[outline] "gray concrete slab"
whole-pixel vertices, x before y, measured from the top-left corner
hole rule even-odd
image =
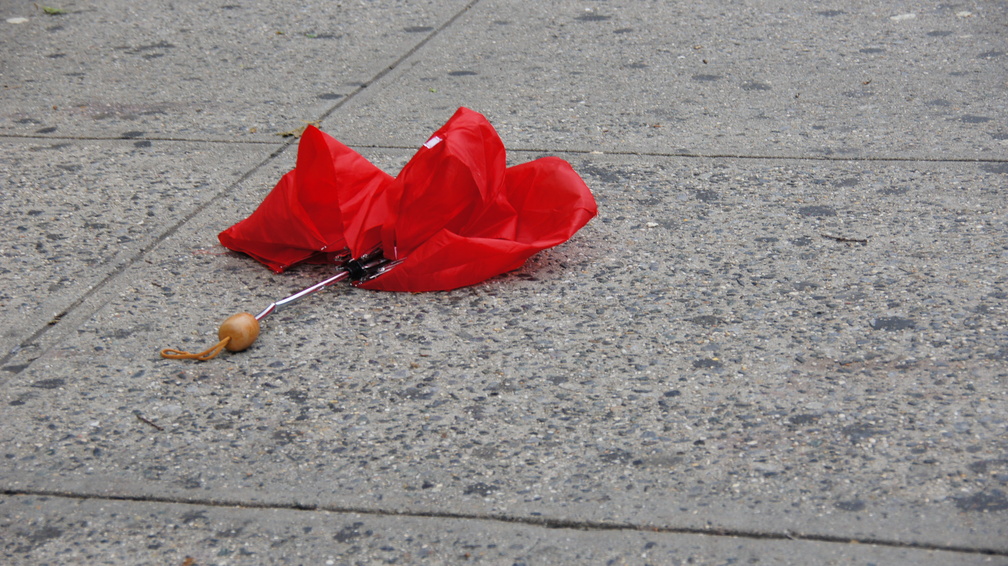
[[[70,336],[6,382],[6,412],[0,480],[6,490],[29,493],[65,490],[90,496],[238,502],[525,520],[545,519],[646,529],[705,529],[770,536],[826,537],[1006,553],[1006,394],[1003,217],[996,185],[1003,177],[974,164],[774,162],[726,159],[580,157],[575,162],[594,188],[603,213],[568,244],[543,254],[515,274],[455,292],[405,295],[336,288],[270,320],[260,341],[249,351],[200,366],[158,359],[157,347],[209,345],[219,320],[236,311],[253,310],[323,275],[321,267],[276,276],[242,256],[193,254],[258,201],[269,167],[214,209],[205,211],[124,275],[115,298]],[[386,168],[404,154],[375,155]]]
[[[293,9],[278,4],[65,6],[67,14],[3,23],[2,186],[3,301],[7,351],[0,376],[0,509],[3,549],[14,561],[36,562],[108,552],[110,564],[196,557],[200,563],[277,561],[266,541],[307,562],[435,561],[676,563],[686,561],[1004,563],[1008,553],[1008,358],[1005,225],[1004,4],[904,9],[759,3],[676,7],[661,3],[522,3],[482,0],[468,4],[339,4]],[[274,134],[312,119],[392,173],[462,103],[490,116],[517,162],[554,152],[570,159],[596,193],[601,215],[567,244],[539,255],[515,273],[451,293],[391,294],[336,287],[270,319],[252,350],[199,365],[159,359],[158,348],[209,346],[223,317],[265,305],[328,274],[319,266],[278,275],[217,245],[216,232],[247,215],[294,161],[294,151]]]
[[[1008,91],[1005,87],[1008,41],[1002,25],[1008,18],[1004,4],[903,6],[843,5],[765,1],[740,4],[588,3],[573,1],[538,3],[495,0],[481,2],[388,78],[393,88],[373,89],[354,101],[352,111],[335,115],[326,124],[353,143],[414,145],[458,105],[478,108],[490,117],[509,147],[724,155],[1008,159]]]
[[[329,2],[293,7],[283,3],[222,2],[212,5],[157,1],[138,5],[132,2],[63,3],[64,14],[48,15],[31,3],[4,5],[4,19],[27,18],[22,24],[4,23],[0,43],[4,95],[0,101],[0,133],[26,135],[276,140],[275,134],[304,127],[368,82],[465,6],[464,0],[426,1],[409,4]]]
[[[9,535],[2,551],[7,564],[109,563],[152,564],[268,564],[466,563],[489,564],[722,564],[755,561],[779,564],[858,564],[871,563],[943,565],[952,564],[992,564],[990,557],[923,549],[841,544],[818,541],[781,541],[725,537],[717,538],[694,534],[611,530],[596,533],[574,528],[550,528],[527,524],[453,518],[382,515],[284,509],[256,509],[140,501],[100,501],[31,496],[0,498],[0,524]]]
[[[5,261],[0,270],[0,303],[5,325],[0,337],[0,357],[7,366],[9,354],[26,347],[25,355],[36,355],[47,346],[34,343],[34,336],[59,320],[102,281],[130,263],[171,229],[248,171],[271,151],[271,146],[248,144],[193,144],[140,140],[136,141],[40,140],[0,141],[0,184],[3,188],[4,207],[0,208],[0,249]],[[15,363],[5,371],[17,371],[21,366]]]

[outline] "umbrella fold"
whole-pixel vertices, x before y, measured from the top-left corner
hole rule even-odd
[[[483,115],[462,107],[424,143],[395,178],[383,172],[359,154],[313,126],[307,127],[300,141],[295,169],[286,174],[250,216],[219,234],[223,246],[248,254],[278,273],[300,262],[331,263],[344,266],[351,260],[379,253],[387,260],[380,274],[355,283],[367,289],[414,292],[451,289],[473,284],[518,267],[531,255],[565,241],[597,214],[597,206],[587,186],[566,161],[552,156],[507,168],[505,148],[499,136]]]

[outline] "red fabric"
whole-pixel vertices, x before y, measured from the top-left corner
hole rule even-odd
[[[518,267],[537,251],[563,243],[597,214],[597,206],[587,186],[565,160],[550,157],[507,168],[503,144],[489,122],[480,114],[462,107],[417,153],[395,179],[382,172],[357,153],[310,126],[300,140],[296,168],[284,177],[251,216],[219,234],[223,246],[247,253],[278,272],[300,261],[332,261],[332,253],[346,248],[354,258],[381,246],[385,257],[401,262],[383,275],[360,284],[363,288],[399,291],[446,290],[473,284]]]
[[[219,240],[225,247],[248,254],[278,273],[299,262],[328,263],[341,252],[350,251],[355,258],[378,246],[384,215],[372,213],[386,188],[395,179],[369,162],[365,158],[313,126],[308,126],[300,139],[295,169],[285,174],[252,215],[219,234]]]

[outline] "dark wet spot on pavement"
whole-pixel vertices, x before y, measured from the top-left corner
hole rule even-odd
[[[835,209],[829,206],[819,205],[814,205],[812,206],[807,206],[799,208],[798,211],[800,215],[810,217],[828,217],[837,215]]]
[[[501,452],[493,445],[487,445],[473,449],[472,456],[480,459],[489,460],[497,458]]]
[[[606,21],[612,18],[609,16],[589,12],[581,15],[575,18],[576,21],[583,22],[597,22]]]
[[[698,325],[707,327],[716,326],[722,324],[723,320],[719,317],[710,315],[700,315],[689,320]]]
[[[286,430],[278,430],[273,433],[272,437],[277,443],[281,445],[285,445],[289,444],[295,440],[297,436],[296,434],[290,431]]]
[[[408,387],[398,393],[399,396],[405,399],[411,399],[424,400],[431,399],[437,390],[430,388],[425,388],[422,383],[420,386],[414,387]]]
[[[906,194],[910,190],[906,187],[888,187],[888,188],[879,189],[878,193],[884,195],[888,195],[893,196]]]
[[[620,449],[610,449],[612,450],[607,450],[599,455],[599,458],[602,462],[619,464],[622,463],[630,463],[633,459],[632,453],[626,450]]]
[[[887,432],[872,424],[864,424],[860,423],[846,426],[841,429],[841,433],[849,439],[853,445],[860,444],[862,441],[883,435]]]
[[[719,361],[714,359],[708,358],[703,359],[699,359],[692,362],[692,367],[696,369],[717,369],[723,367],[723,364]]]
[[[889,331],[895,331],[907,329],[911,329],[915,327],[915,321],[911,319],[899,317],[880,317],[871,321],[870,325],[873,329]]]
[[[859,500],[851,500],[847,501],[836,501],[833,506],[841,510],[845,511],[854,512],[861,511],[865,509],[866,505],[863,501]]]
[[[290,389],[282,394],[295,403],[301,404],[305,403],[308,399],[308,394],[306,391],[295,389]]]
[[[788,418],[788,422],[793,425],[799,426],[817,423],[816,422],[820,419],[819,415],[807,413],[792,415]]]
[[[333,537],[337,542],[344,543],[350,542],[362,536],[370,536],[374,533],[370,530],[366,530],[362,531],[361,528],[364,524],[363,522],[355,522],[342,528]]]
[[[206,510],[196,510],[187,512],[181,515],[180,519],[182,523],[187,525],[197,521],[204,521],[208,520]],[[162,466],[157,468],[162,470],[167,469]]]
[[[713,202],[719,200],[720,196],[717,191],[709,190],[695,190],[695,197],[699,200],[703,202]]]
[[[481,482],[477,482],[466,487],[463,493],[466,495],[478,495],[486,497],[497,491],[498,487]]]
[[[197,489],[203,486],[202,478],[198,475],[183,476],[178,482],[183,488],[188,489]]]
[[[58,538],[63,535],[63,531],[57,527],[52,525],[46,525],[34,531],[23,534],[30,544],[27,549],[23,547],[17,550],[24,552],[45,544],[51,540]]]
[[[615,183],[630,178],[631,173],[627,170],[602,166],[597,166],[589,164],[585,164],[580,167],[580,172],[594,177],[603,182],[610,183]]]
[[[963,497],[955,498],[956,506],[962,511],[972,511],[987,512],[1008,510],[1008,496],[1000,490],[995,489],[988,492],[983,492]]]
[[[985,476],[989,475],[996,471],[1002,471],[1008,474],[1008,459],[988,459],[986,460],[979,460],[968,465],[968,468],[973,472]]]

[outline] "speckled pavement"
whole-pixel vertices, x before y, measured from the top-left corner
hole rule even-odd
[[[7,564],[887,564],[1008,564],[1008,3],[866,5],[776,2],[689,4],[614,1],[331,2],[297,6],[237,1],[208,5],[194,2],[0,3],[0,329],[0,562]],[[567,243],[537,255],[520,269],[476,286],[445,293],[392,294],[335,286],[271,317],[253,348],[203,363],[160,359],[160,347],[204,348],[228,314],[256,310],[329,274],[323,266],[303,267],[278,275],[216,243],[216,233],[249,214],[294,161],[298,130],[313,122],[393,174],[459,105],[483,112],[501,133],[513,164],[552,154],[569,160],[595,193],[601,214]]]

